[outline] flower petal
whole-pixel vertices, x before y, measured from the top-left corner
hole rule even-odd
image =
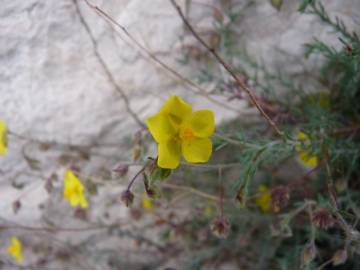
[[[169,118],[169,116],[164,113],[160,112],[148,118],[146,122],[150,132],[155,140],[159,143],[162,142],[166,142],[167,141],[177,133],[177,128],[172,123]]]
[[[212,135],[214,131],[215,127],[214,120],[214,114],[212,111],[208,110],[198,110],[200,111],[193,112],[187,121],[187,123],[190,127],[195,135],[196,136],[202,138],[206,138]]]
[[[180,162],[181,152],[181,146],[179,142],[175,140],[169,140],[166,142],[162,142],[158,144],[158,159],[157,163],[159,167],[164,168],[170,169],[174,169],[178,166]]]
[[[212,151],[212,142],[210,139],[206,138],[196,138],[191,140],[182,142],[182,153],[186,161],[190,163],[200,163],[207,162],[209,159],[211,155]]]
[[[312,155],[307,151],[303,150],[305,151],[299,151],[298,154],[299,159],[301,162],[305,167],[314,168],[318,166],[318,160],[317,156],[313,155]]]
[[[86,209],[84,208],[88,208],[88,202],[85,196],[82,194],[82,196],[80,196],[80,200],[79,203],[81,207],[81,208]]]
[[[178,125],[180,124],[191,114],[192,110],[191,106],[178,96],[173,96],[168,99],[168,100],[163,106],[160,111],[168,115],[173,124]]]
[[[7,152],[7,130],[5,122],[0,119],[0,155],[5,155]]]

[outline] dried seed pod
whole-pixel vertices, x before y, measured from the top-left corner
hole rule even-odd
[[[210,225],[210,228],[213,234],[218,237],[221,238],[226,238],[228,235],[230,231],[230,224],[229,220],[225,217],[220,217],[222,216],[215,218]]]
[[[271,205],[274,211],[274,212],[278,212],[282,209],[287,206],[290,196],[288,187],[284,186],[279,186],[272,189],[271,194]]]

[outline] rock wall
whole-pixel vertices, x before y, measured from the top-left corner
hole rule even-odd
[[[49,198],[44,188],[44,181],[54,172],[60,174],[70,163],[59,162],[63,153],[67,151],[74,155],[81,156],[81,148],[92,158],[84,158],[83,169],[88,174],[111,168],[120,160],[130,160],[129,137],[141,128],[138,122],[155,112],[171,94],[178,94],[193,104],[195,108],[211,108],[215,111],[217,124],[232,119],[243,119],[256,114],[253,109],[238,101],[230,102],[217,94],[209,94],[216,87],[211,84],[203,86],[203,92],[187,84],[150,58],[152,54],[187,78],[194,80],[193,74],[197,72],[196,67],[181,65],[178,60],[183,55],[184,31],[182,23],[168,0],[92,0],[91,3],[98,6],[124,27],[148,51],[140,50],[128,36],[81,0],[2,0],[0,12],[0,116],[9,126],[9,155],[0,158],[1,180],[0,217],[21,222],[38,222],[42,215],[39,206]],[[247,48],[250,55],[274,68],[281,67],[292,75],[303,72],[304,64],[300,59],[303,53],[303,44],[310,41],[315,37],[331,42],[335,46],[342,46],[328,28],[311,15],[301,15],[297,12],[298,0],[285,0],[280,12],[267,1],[234,0],[244,12],[238,19],[238,43],[240,48]],[[213,9],[209,5],[219,6],[230,1],[179,1],[199,31],[214,29]],[[360,2],[356,0],[326,0],[325,6],[333,15],[342,18],[350,29],[359,30]],[[17,198],[21,198],[24,211],[14,214],[11,205]],[[311,62],[304,65],[311,70],[317,62]],[[47,144],[51,145],[51,149],[44,151]],[[56,184],[60,190],[61,181]],[[13,188],[24,185],[22,189]],[[197,44],[190,38],[192,44]]]

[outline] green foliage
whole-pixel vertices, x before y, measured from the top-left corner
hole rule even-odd
[[[212,240],[204,242],[204,249],[188,258],[187,269],[206,269],[206,265],[216,259],[223,260],[251,253],[254,257],[244,269],[300,269],[302,252],[306,243],[314,241],[317,251],[314,259],[305,265],[302,269],[333,269],[331,259],[337,250],[345,246],[351,256],[335,269],[358,269],[359,265],[359,225],[352,226],[360,217],[360,186],[358,182],[360,175],[360,42],[357,35],[349,31],[344,23],[337,16],[333,19],[327,12],[321,1],[312,0],[302,0],[299,7],[300,12],[316,16],[325,26],[334,30],[334,41],[332,45],[318,39],[304,46],[304,61],[320,60],[322,64],[315,79],[304,77],[307,84],[300,84],[282,70],[269,70],[265,65],[256,61],[244,51],[239,51],[233,39],[236,16],[226,24],[220,24],[219,28],[222,44],[220,51],[224,58],[235,64],[236,70],[251,82],[251,87],[266,109],[266,111],[289,136],[284,139],[278,139],[261,124],[249,127],[240,126],[236,123],[223,128],[219,132],[230,135],[216,137],[213,144],[217,153],[224,153],[226,163],[237,162],[240,168],[235,177],[228,179],[224,176],[225,193],[228,197],[237,199],[240,203],[225,204],[224,212],[231,219],[232,229],[229,238],[218,242]],[[290,187],[290,201],[282,210],[282,216],[274,212],[262,213],[256,203],[257,190],[260,183],[274,188],[280,185]],[[202,68],[198,78],[201,83],[214,83],[220,89],[219,93],[226,96],[237,87],[224,79],[218,71],[210,68]],[[328,211],[336,222],[333,226],[327,229],[315,227],[312,212],[320,208]],[[317,158],[318,166],[310,168],[299,168],[298,163],[301,150]],[[287,219],[286,229],[292,231],[292,236],[281,233],[281,228],[272,237],[270,227],[280,218]],[[198,185],[198,187],[208,192],[218,192],[218,181],[211,186]],[[242,238],[245,233],[249,244],[242,246],[232,240]],[[299,141],[297,135],[300,130],[308,136],[308,142]],[[201,225],[204,220],[199,216],[192,221]],[[329,268],[319,268],[326,260],[330,260],[327,264]],[[222,252],[228,252],[228,257],[222,258]],[[349,235],[349,227],[353,230],[354,235]],[[279,94],[278,88],[285,90]],[[308,92],[308,88],[318,90]]]

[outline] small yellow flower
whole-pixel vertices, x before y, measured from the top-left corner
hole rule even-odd
[[[310,104],[316,104],[322,108],[325,109],[329,109],[331,104],[330,96],[328,92],[323,91],[312,95],[307,98],[307,103]]]
[[[256,197],[255,202],[258,207],[264,212],[269,212],[271,209],[271,194],[268,188],[264,185],[259,185],[258,190],[259,196]]]
[[[307,167],[312,168],[316,167],[318,164],[318,160],[317,156],[310,154],[312,153],[308,151],[310,150],[305,150],[304,147],[310,144],[310,140],[308,136],[308,135],[303,132],[298,132],[297,137],[298,140],[302,142],[303,145],[297,145],[295,148],[298,154],[298,157],[302,164]]]
[[[0,119],[0,155],[5,155],[7,152],[7,130],[5,122]]]
[[[15,260],[19,263],[21,263],[23,260],[22,248],[22,244],[20,240],[16,237],[13,236],[11,239],[11,243],[7,248],[7,252],[12,255]]]
[[[205,217],[209,217],[213,215],[214,214],[216,209],[215,209],[213,205],[209,202],[206,206],[206,207],[203,208],[203,213]]]
[[[151,198],[148,197],[146,193],[145,192],[142,196],[142,206],[145,210],[150,211],[152,211],[154,206],[153,207],[153,202]]]
[[[65,173],[64,178],[64,186],[63,195],[65,199],[67,199],[72,207],[76,207],[79,205],[83,208],[88,208],[88,203],[84,195],[84,187],[80,180],[71,170],[67,170]]]
[[[203,163],[208,161],[212,152],[212,142],[209,138],[213,133],[215,128],[214,121],[214,115],[212,111],[208,110],[201,110],[193,112],[191,106],[177,96],[172,96],[163,106],[159,112],[147,119],[147,125],[151,134],[158,144],[158,158],[157,165],[162,168],[174,169],[179,166],[181,155],[183,155],[186,161],[190,163]]]

